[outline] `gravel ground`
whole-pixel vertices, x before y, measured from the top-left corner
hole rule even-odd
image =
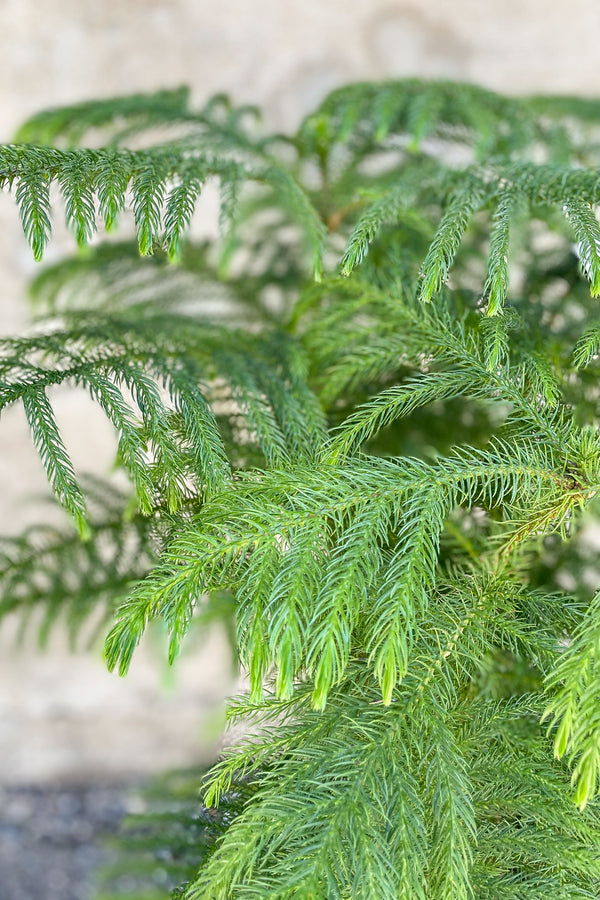
[[[136,785],[112,785],[0,788],[0,900],[91,900],[94,896],[94,872],[97,866],[109,857],[103,845],[103,837],[114,832],[123,816],[137,808]]]

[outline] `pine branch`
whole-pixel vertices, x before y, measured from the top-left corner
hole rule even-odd
[[[183,229],[188,226],[199,192],[198,187],[211,177],[218,177],[227,183],[255,181],[270,188],[297,222],[312,248],[315,271],[319,272],[324,238],[324,228],[304,189],[271,157],[247,151],[243,162],[233,158],[227,149],[216,155],[210,148],[195,148],[182,141],[137,151],[121,150],[75,150],[67,151],[24,145],[0,146],[0,184],[17,185],[16,195],[25,234],[38,261],[51,234],[49,191],[52,182],[58,182],[66,204],[67,221],[81,243],[85,243],[96,228],[94,202],[95,195],[107,229],[112,228],[120,211],[124,208],[130,186],[140,253],[144,255],[152,252],[156,243],[165,243],[175,253]],[[187,187],[184,206],[177,211],[178,195],[164,206],[167,184],[173,181],[180,184],[195,181],[197,186],[193,193]]]
[[[600,295],[600,227],[595,215],[589,206],[574,197],[566,201],[564,207],[565,215],[572,227],[578,243],[578,251],[583,271],[590,284],[590,290],[593,297]]]
[[[548,687],[551,697],[545,717],[550,719],[550,727],[557,726],[554,738],[555,755],[560,758],[567,754],[571,763],[576,762],[572,778],[576,786],[575,801],[582,810],[597,792],[600,778],[600,755],[598,747],[596,659],[600,634],[597,623],[598,611],[598,596],[596,595],[570,646],[564,652],[562,657],[548,679]]]
[[[158,544],[153,520],[140,516],[124,518],[127,498],[115,493],[109,485],[87,483],[88,494],[92,495],[95,511],[89,523],[88,539],[83,543],[75,530],[40,526],[31,529],[19,537],[2,539],[0,543],[0,620],[13,613],[21,617],[25,628],[32,615],[39,619],[38,610],[43,612],[37,626],[40,643],[45,643],[52,628],[56,628],[59,620],[64,621],[73,645],[88,618],[97,619],[100,612],[101,622],[96,621],[96,628],[110,620],[115,608],[134,582],[145,575],[155,562]]]
[[[230,722],[249,729],[208,775],[203,808],[147,817],[137,847],[156,852],[163,836],[181,855],[169,870],[180,898],[508,900],[599,896],[600,764],[596,681],[598,597],[588,597],[599,576],[590,539],[600,486],[600,404],[593,363],[600,345],[593,297],[600,293],[598,100],[508,98],[471,85],[412,80],[350,85],[333,92],[290,136],[264,134],[251,107],[236,107],[221,94],[195,109],[184,89],[76,105],[34,117],[19,134],[26,143],[0,147],[0,184],[14,189],[25,233],[38,260],[52,234],[51,196],[62,195],[68,227],[82,246],[131,208],[138,244],[99,246],[45,271],[33,285],[39,308],[55,317],[27,337],[0,344],[0,407],[22,401],[53,490],[89,541],[44,529],[3,543],[0,614],[41,615],[42,638],[62,612],[74,632],[94,609],[113,611],[105,649],[108,666],[124,674],[149,622],[163,619],[173,662],[191,627],[224,613],[249,683],[248,694],[230,704]],[[80,486],[54,418],[51,390],[66,383],[87,389],[119,434],[118,459],[135,484],[140,515],[116,502],[88,522],[86,500],[94,508],[94,490]],[[197,247],[187,239],[204,187],[219,181],[221,237]],[[554,738],[556,759],[539,719],[544,715]]]
[[[299,672],[307,663],[315,678],[314,703],[322,708],[330,688],[342,678],[358,626],[388,702],[391,688],[404,674],[411,631],[433,585],[439,535],[446,517],[457,503],[495,505],[499,500],[509,508],[521,497],[540,498],[561,478],[543,456],[533,466],[530,446],[524,451],[510,447],[489,455],[465,450],[436,467],[409,460],[390,462],[371,460],[336,468],[278,470],[239,483],[210,502],[188,533],[172,545],[161,567],[136,590],[129,603],[125,604],[107,642],[108,664],[124,673],[149,618],[181,609],[184,626],[198,597],[208,590],[231,588],[245,610],[240,622],[240,652],[256,684],[280,654],[281,628],[276,625],[271,633],[270,620],[260,611],[282,603],[281,565],[297,533],[306,569],[295,568],[293,576],[321,586],[304,606],[304,615],[309,624],[302,656],[296,663]],[[302,648],[302,623],[295,614],[286,622],[286,639]],[[323,550],[316,554],[311,532],[297,531],[311,521],[318,523]],[[385,554],[379,545],[390,526],[395,542]],[[260,623],[260,636],[255,635],[253,623]],[[276,597],[266,599],[277,584]],[[281,682],[289,685],[289,674]]]
[[[472,797],[473,789],[468,778],[466,762],[461,760],[461,755],[451,730],[440,716],[430,728],[430,745],[425,750],[426,786],[431,805],[432,830],[430,868],[430,887],[432,896],[461,898],[467,900],[475,895],[471,885],[470,871],[473,863],[477,829]]]
[[[368,253],[369,247],[374,237],[383,225],[389,223],[402,224],[428,239],[431,239],[431,228],[428,222],[411,207],[411,193],[401,186],[385,194],[370,204],[361,215],[350,236],[341,263],[341,273],[347,276],[361,263]]]
[[[0,369],[3,380],[0,408],[20,400],[27,406],[36,443],[58,498],[84,527],[84,503],[44,390],[69,381],[87,388],[119,432],[120,458],[135,481],[141,510],[149,511],[156,501],[155,492],[165,490],[169,509],[176,510],[189,494],[188,480],[191,476],[207,494],[218,489],[229,476],[229,462],[205,384],[219,376],[226,379],[267,459],[277,459],[284,463],[314,457],[324,440],[324,423],[321,409],[305,383],[304,363],[296,345],[283,335],[277,342],[241,335],[237,350],[225,349],[230,343],[230,332],[198,327],[188,318],[146,316],[143,320],[101,315],[94,321],[88,313],[84,321],[73,315],[71,328],[44,335],[4,342],[5,356]],[[178,446],[173,431],[172,413],[160,397],[161,384],[170,392],[173,411],[180,417],[182,441]],[[139,413],[123,398],[123,387],[132,394]],[[182,357],[176,348],[187,343],[187,352]],[[258,367],[257,349],[264,363]],[[281,385],[281,372],[288,384]]]
[[[424,897],[424,873],[419,863],[420,854],[411,854],[408,847],[425,849],[423,811],[416,780],[408,770],[401,735],[397,730],[382,730],[381,714],[364,702],[354,699],[353,708],[342,699],[347,715],[312,716],[273,735],[269,767],[260,782],[256,799],[232,825],[212,859],[189,889],[190,900],[210,890],[217,897],[252,895],[242,886],[250,880],[249,891],[260,890],[267,897],[284,890],[284,896],[298,896],[310,890],[317,897],[345,897],[350,887],[360,898],[374,892],[383,897]],[[392,846],[396,853],[394,866],[385,865],[384,859]],[[381,792],[390,775],[397,787],[393,792]],[[391,821],[402,822],[403,841],[398,841],[398,829],[390,827]],[[356,719],[356,703],[363,712],[362,722]],[[277,745],[283,743],[287,745],[283,755],[277,753]]]
[[[429,302],[447,281],[450,269],[464,233],[474,212],[481,206],[482,199],[479,185],[472,186],[468,184],[451,198],[443,218],[440,223],[422,267],[422,275],[419,296],[425,302]]]
[[[145,124],[163,120],[174,113],[184,113],[188,108],[189,92],[187,88],[179,88],[170,91],[162,90],[152,94],[138,94],[98,101],[89,101],[69,106],[46,110],[33,116],[22,125],[16,135],[16,141],[24,143],[35,143],[53,145],[61,138],[69,145],[75,145],[88,129],[106,128],[116,121],[125,118],[141,119]]]
[[[493,216],[493,229],[490,240],[490,258],[487,278],[483,292],[487,300],[487,312],[489,316],[497,315],[502,309],[508,288],[508,278],[509,231],[514,205],[514,197],[508,192],[499,201]]]
[[[549,135],[539,119],[529,111],[529,104],[538,102],[505,97],[473,85],[440,81],[426,82],[416,79],[377,83],[359,83],[345,86],[329,95],[317,110],[306,119],[299,130],[302,141],[311,146],[318,123],[325,123],[330,140],[362,145],[370,149],[397,135],[407,135],[413,152],[419,148],[424,138],[430,135],[440,137],[449,142],[463,143],[473,147],[481,157],[496,151],[507,142],[511,149],[521,150],[537,139],[548,140]],[[548,105],[544,112],[559,119],[565,114],[558,104]],[[584,106],[581,111],[589,116]]]
[[[38,450],[49,481],[58,500],[73,517],[82,540],[87,539],[89,535],[85,502],[69,457],[60,436],[51,406],[43,389],[36,387],[23,395],[23,404],[34,442]]]

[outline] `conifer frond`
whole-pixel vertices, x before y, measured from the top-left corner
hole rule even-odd
[[[348,681],[332,692],[331,704],[322,714],[307,710],[308,687],[300,688],[294,702],[262,703],[263,732],[240,742],[209,775],[205,800],[212,805],[239,777],[250,781],[257,790],[239,817],[233,820],[211,857],[188,888],[188,900],[210,894],[219,897],[279,896],[283,884],[289,897],[300,896],[310,888],[316,898],[367,896],[375,889],[408,897],[497,897],[536,896],[528,891],[562,884],[592,892],[598,865],[593,838],[598,820],[598,809],[589,808],[565,830],[558,823],[569,807],[569,784],[565,771],[552,760],[540,729],[529,716],[537,711],[535,698],[527,696],[506,701],[462,699],[445,709],[422,693],[417,710],[399,690],[395,703],[387,709],[378,704],[361,668],[355,662]],[[354,814],[372,825],[365,834],[361,822],[354,822]],[[361,840],[347,838],[350,823]],[[380,820],[391,826],[377,833]],[[520,754],[527,748],[527,763]]]
[[[35,441],[57,496],[84,529],[85,509],[81,492],[59,433],[46,391],[52,386],[69,382],[85,387],[119,432],[119,456],[136,484],[141,510],[150,512],[157,488],[167,492],[169,508],[176,509],[189,494],[189,478],[195,481],[201,491],[214,492],[229,476],[229,462],[212,406],[211,383],[220,378],[229,385],[230,399],[240,407],[238,415],[246,417],[251,432],[242,444],[256,441],[268,460],[285,464],[296,458],[311,458],[320,450],[324,437],[324,419],[319,405],[306,383],[306,365],[298,346],[284,334],[276,338],[240,334],[236,348],[231,347],[231,331],[199,325],[186,316],[148,314],[144,317],[70,314],[71,328],[2,343],[0,409],[21,399],[25,406]],[[165,388],[171,398],[171,410],[164,404],[159,388]],[[137,414],[123,395],[124,388],[131,393],[138,409]],[[179,422],[180,443],[174,425]],[[229,450],[238,452],[239,441]]]
[[[388,388],[367,403],[359,407],[340,427],[338,435],[334,438],[328,458],[333,462],[350,454],[358,449],[362,444],[395,419],[408,414],[416,408],[434,401],[459,396],[474,390],[477,395],[483,391],[478,379],[474,383],[473,374],[458,370],[434,373],[417,378],[407,380],[401,385]]]
[[[598,595],[596,595],[577,631],[572,642],[564,651],[554,670],[548,677],[547,684],[551,697],[545,716],[550,719],[550,726],[554,732],[554,754],[559,758],[566,756],[571,764],[575,763],[573,771],[576,804],[582,809],[597,794],[600,778],[599,726],[597,721],[598,699],[598,680],[597,661],[600,636],[600,627],[598,623]]]
[[[84,104],[35,117],[20,134],[28,143],[0,147],[0,183],[14,190],[26,234],[38,259],[51,236],[51,197],[62,194],[67,222],[79,245],[90,241],[101,218],[109,230],[127,207],[136,223],[137,245],[100,246],[45,271],[34,286],[39,308],[61,318],[0,347],[0,407],[22,399],[53,489],[89,540],[73,549],[74,536],[31,534],[4,544],[6,598],[0,610],[41,611],[43,632],[63,608],[74,629],[95,599],[110,608],[120,598],[105,646],[108,665],[124,674],[150,620],[164,620],[172,662],[193,622],[224,596],[250,691],[230,707],[230,721],[253,726],[210,773],[196,835],[203,842],[195,876],[187,852],[176,895],[187,900],[410,898],[433,900],[528,900],[598,896],[599,856],[598,607],[588,594],[600,577],[591,540],[600,486],[600,405],[593,361],[600,347],[593,296],[600,295],[598,101],[503,97],[473,86],[411,80],[349,86],[333,92],[292,136],[263,135],[252,111],[218,95],[194,110],[184,90]],[[113,510],[87,524],[84,496],[53,417],[51,389],[67,382],[87,389],[119,433],[118,460],[135,482],[140,515]],[[209,179],[220,181],[222,238],[199,247],[185,240],[199,199]],[[556,758],[540,720],[544,710],[555,739]],[[80,141],[106,147],[72,150]]]
[[[547,210],[546,218],[550,227],[557,228],[557,222],[551,216],[558,209],[567,219],[577,244],[583,273],[589,282],[592,296],[596,296],[598,289],[598,247],[600,243],[600,229],[592,206],[600,202],[600,177],[597,169],[572,168],[556,165],[539,165],[523,162],[514,164],[440,171],[437,176],[421,180],[422,205],[432,201],[442,206],[443,214],[420,270],[420,298],[428,303],[446,284],[456,256],[474,216],[479,210],[493,205],[494,210],[489,252],[487,278],[482,288],[488,303],[488,314],[494,314],[502,309],[508,288],[509,234],[512,221],[527,206]],[[367,209],[356,225],[342,261],[342,271],[347,275],[364,256],[369,245],[402,194],[402,187],[387,190],[373,206]],[[424,231],[426,224],[414,219],[414,204],[409,215],[413,216],[412,227]]]
[[[427,303],[447,282],[448,275],[464,233],[473,214],[481,205],[482,197],[479,185],[472,186],[467,183],[464,188],[454,194],[441,221],[422,266],[422,273],[420,287],[420,298]]]
[[[531,352],[526,326],[515,311],[509,310],[502,318],[482,316],[474,320],[443,302],[425,308],[408,295],[395,296],[392,301],[372,287],[355,282],[350,293],[337,281],[314,288],[312,296],[321,298],[323,306],[306,312],[307,331],[303,338],[309,353],[318,360],[325,384],[319,389],[323,399],[330,408],[350,392],[392,382],[390,386],[366,402],[355,405],[350,416],[339,425],[331,443],[331,460],[357,450],[361,442],[376,437],[382,429],[425,403],[461,395],[512,405],[507,422],[530,437],[542,437],[559,450],[568,440],[568,418],[562,405],[562,387],[538,350]],[[510,360],[508,356],[508,327],[512,333]],[[503,345],[506,355],[502,365],[498,364]],[[340,300],[329,305],[328,296]]]
[[[575,169],[522,163],[489,172],[481,171],[478,177],[471,169],[458,177],[458,185],[448,204],[447,209],[422,267],[421,298],[429,301],[445,282],[463,236],[475,211],[491,202],[496,203],[489,255],[487,280],[484,286],[484,294],[488,299],[488,313],[493,314],[502,308],[508,285],[508,245],[510,224],[516,208],[524,202],[560,208],[568,220],[577,243],[583,271],[590,284],[592,297],[598,294],[598,247],[600,240],[600,227],[590,206],[600,201],[600,181],[596,170]]]
[[[236,326],[271,326],[282,319],[282,315],[269,309],[263,298],[264,280],[246,274],[235,278],[231,275],[225,283],[218,276],[215,262],[210,259],[206,245],[186,243],[181,249],[176,266],[170,265],[164,255],[156,253],[148,257],[140,257],[137,243],[126,241],[99,245],[88,249],[84,255],[67,258],[44,268],[28,286],[35,317],[92,309],[113,313],[129,308],[131,315],[137,314],[142,318],[150,313],[167,312],[191,314],[206,323],[224,321]]]
[[[491,316],[498,314],[502,309],[508,288],[508,272],[509,232],[514,203],[514,196],[508,193],[499,200],[493,216],[493,227],[490,239],[490,258],[487,278],[483,291],[484,295],[487,299],[487,313]]]
[[[350,236],[340,265],[342,275],[350,275],[354,268],[360,264],[368,253],[369,246],[375,235],[384,224],[391,223],[395,224],[399,223],[416,232],[427,239],[432,239],[432,230],[428,221],[411,206],[412,196],[406,188],[400,187],[386,193],[371,203],[361,215]]]
[[[194,212],[195,206],[202,189],[202,180],[192,173],[188,176],[182,172],[182,180],[169,193],[164,216],[164,224],[165,228],[164,239],[170,260],[179,256],[182,236],[189,226]]]
[[[85,501],[66,449],[62,440],[51,406],[43,388],[36,385],[25,392],[22,398],[25,412],[32,436],[52,488],[59,501],[74,519],[80,535],[84,540],[89,536],[89,530],[86,519],[87,515]]]
[[[567,810],[570,800],[569,781],[563,767],[552,760],[540,728],[533,721],[512,722],[496,720],[487,752],[476,751],[472,776],[476,786],[476,807],[481,823],[478,845],[479,864],[475,861],[474,880],[478,897],[531,897],[557,894],[564,897],[592,897],[596,896],[598,862],[593,833],[598,823],[598,808],[588,807],[583,815],[573,816],[566,828],[557,824],[561,809]],[[521,754],[526,749],[528,761],[525,765]]]
[[[132,119],[147,126],[155,122],[161,122],[175,114],[184,114],[188,109],[189,91],[185,86],[172,90],[161,90],[151,94],[136,94],[102,100],[88,101],[70,106],[63,106],[43,111],[33,116],[21,125],[14,139],[21,143],[55,145],[59,139],[71,146],[76,145],[84,133],[91,129],[105,128],[118,121]]]
[[[17,537],[8,537],[0,539],[0,620],[13,613],[22,618],[22,632],[32,618],[36,621],[40,643],[45,643],[51,630],[60,622],[66,625],[72,644],[76,640],[86,620],[92,617],[97,629],[109,620],[120,600],[127,594],[132,583],[145,575],[155,563],[158,545],[154,532],[157,527],[152,519],[138,515],[125,517],[124,512],[128,499],[105,484],[100,485],[86,482],[87,493],[91,495],[94,512],[90,518],[88,540],[82,542],[73,528],[34,527]]]
[[[421,861],[426,841],[425,814],[416,776],[410,769],[403,728],[383,729],[381,711],[358,694],[325,714],[306,713],[307,719],[273,730],[269,736],[270,752],[266,769],[259,783],[256,800],[234,821],[207,866],[192,883],[187,896],[192,900],[213,892],[215,897],[243,897],[262,892],[262,896],[301,896],[310,892],[318,898],[356,896],[425,897],[425,875]],[[392,792],[385,787],[391,778],[396,787]],[[393,849],[393,863],[387,854]],[[410,847],[422,850],[412,854]]]
[[[526,497],[528,503],[542,496],[561,479],[548,456],[540,455],[534,464],[531,445],[526,450],[499,447],[494,453],[462,451],[433,467],[415,460],[387,461],[372,459],[339,466],[269,472],[240,481],[208,502],[188,532],[171,546],[161,567],[136,589],[106,641],[109,666],[124,671],[149,619],[160,614],[178,634],[186,626],[198,597],[207,590],[231,588],[240,604],[238,644],[254,684],[259,686],[266,672],[284,659],[285,666],[279,682],[284,696],[289,693],[290,678],[308,668],[315,680],[313,702],[321,709],[332,686],[342,678],[358,633],[388,703],[394,686],[406,672],[413,628],[426,607],[435,579],[439,536],[446,518],[456,504],[496,506],[499,497],[507,507]],[[303,582],[301,610],[296,599],[299,583]],[[287,554],[294,553],[295,567],[285,566]]]
[[[591,295],[596,298],[600,293],[600,226],[596,217],[589,205],[576,198],[571,198],[565,201],[564,210],[566,218],[568,219],[578,243],[578,251],[583,271],[590,284]]]
[[[85,246],[92,237],[96,229],[96,213],[94,192],[95,180],[94,164],[90,158],[80,157],[71,160],[63,167],[58,177],[58,181],[65,205],[65,217],[68,228],[73,232],[79,246]]]
[[[495,372],[499,366],[506,365],[510,356],[510,332],[514,331],[522,325],[516,312],[511,308],[506,310],[497,309],[494,314],[481,318],[480,327],[482,346],[482,353],[488,372]],[[488,313],[490,313],[490,307],[488,302]]]
[[[310,146],[320,131],[326,129],[330,141],[348,142],[372,148],[397,135],[407,136],[409,148],[415,153],[427,137],[440,137],[446,141],[466,144],[474,147],[479,156],[496,151],[504,143],[510,143],[513,149],[523,149],[538,136],[543,139],[543,130],[528,111],[526,100],[505,97],[473,85],[439,81],[425,82],[416,78],[396,81],[351,84],[335,91],[326,98],[318,109],[303,122],[300,131],[301,140]]]
[[[6,145],[0,148],[0,185],[16,186],[16,197],[25,233],[37,260],[41,259],[51,233],[49,190],[52,183],[57,182],[65,201],[67,221],[81,243],[85,243],[96,229],[95,198],[107,229],[112,228],[120,212],[129,201],[127,191],[131,190],[131,206],[134,213],[139,246],[142,255],[151,253],[155,245],[166,245],[172,255],[178,250],[182,232],[187,228],[202,186],[207,179],[217,177],[226,183],[254,181],[269,188],[295,220],[312,249],[315,271],[320,271],[325,229],[307,194],[291,174],[281,167],[274,158],[250,152],[242,162],[226,150],[219,154],[209,149],[191,147],[184,141],[136,151],[111,149],[62,151],[57,149],[24,145]]]
[[[218,811],[206,809],[199,803],[198,790],[204,771],[199,769],[172,772],[154,779],[142,789],[143,810],[132,813],[122,822],[118,833],[109,837],[113,860],[103,865],[96,878],[102,889],[101,900],[126,900],[134,889],[139,900],[152,900],[165,897],[165,890],[172,891],[169,896],[182,900],[186,884],[195,876],[199,865],[210,856],[216,841],[220,838],[254,792],[254,786],[238,779],[233,790],[222,799]]]
[[[425,770],[426,789],[432,812],[432,827],[430,869],[430,890],[432,896],[457,898],[468,900],[474,896],[470,875],[473,862],[477,833],[472,787],[467,772],[467,763],[463,761],[454,736],[441,716],[434,723],[429,723],[429,745],[425,747],[423,766]]]
[[[586,368],[590,363],[596,359],[600,349],[600,326],[594,326],[586,331],[579,340],[573,351],[573,363],[576,369]]]
[[[18,182],[15,197],[18,207],[24,232],[33,252],[34,258],[37,262],[42,259],[45,247],[51,235],[50,184],[51,180],[48,173],[44,170],[42,161],[32,163],[21,175]],[[81,232],[86,233],[90,227],[87,220],[82,220],[80,227]],[[0,186],[4,186],[5,178],[2,163],[0,163]],[[11,185],[14,178],[9,173],[7,179]]]
[[[70,335],[57,334],[35,340],[3,342],[13,355],[2,361],[4,381],[0,408],[19,400],[23,402],[34,439],[54,491],[62,504],[74,517],[80,529],[85,530],[85,504],[67,452],[64,447],[46,390],[51,386],[69,381],[87,388],[119,433],[119,451],[121,459],[136,484],[140,508],[147,513],[152,509],[155,491],[161,486],[166,491],[169,508],[176,509],[187,495],[186,478],[196,472],[205,483],[209,491],[227,476],[227,460],[213,420],[203,416],[204,399],[196,383],[182,382],[172,362],[152,367],[152,358],[146,360],[152,374],[169,385],[179,411],[183,413],[185,442],[190,446],[197,468],[190,467],[185,446],[177,446],[173,437],[168,411],[162,400],[155,380],[117,348],[97,347],[95,359],[81,356],[83,334],[79,333],[70,341]],[[49,364],[48,355],[57,353],[65,358],[71,355],[71,366],[63,367]],[[26,360],[25,352],[46,351],[46,359],[40,362]],[[123,387],[131,392],[139,411],[138,416],[123,395]]]

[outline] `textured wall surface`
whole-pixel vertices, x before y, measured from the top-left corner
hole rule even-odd
[[[3,0],[0,42],[0,140],[8,140],[22,119],[41,108],[90,98],[188,83],[199,102],[215,91],[229,91],[236,100],[261,104],[270,126],[289,129],[331,89],[346,81],[416,75],[475,81],[502,91],[518,93],[529,91],[600,93],[597,46],[600,35],[600,4],[595,0],[505,0],[502,4],[480,0],[432,0],[428,4],[386,0],[170,0]],[[41,658],[13,653],[6,634],[0,634],[0,779],[39,779],[95,772],[159,768],[184,761],[199,750],[197,736],[200,721],[218,701],[227,680],[226,652],[218,641],[183,665],[179,690],[165,698],[150,654],[142,652],[130,678],[123,683],[105,673],[97,657],[67,656],[57,647]],[[19,410],[9,410],[0,424],[0,532],[15,531],[35,517],[29,497],[45,490],[45,481]],[[2,281],[0,332],[15,333],[27,322],[23,287],[34,266],[19,227],[12,198],[0,194],[0,269]],[[109,426],[78,393],[57,396],[57,410],[76,466],[103,472],[110,466],[115,445]],[[58,235],[47,256],[55,259],[70,243]]]

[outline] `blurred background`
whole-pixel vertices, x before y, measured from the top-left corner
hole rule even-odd
[[[600,72],[597,49],[600,32],[600,5],[594,0],[507,0],[502,4],[480,0],[432,0],[428,3],[372,0],[144,0],[3,0],[0,45],[0,140],[8,142],[23,119],[41,109],[82,100],[188,84],[199,104],[215,92],[228,92],[237,102],[259,104],[269,128],[289,131],[333,88],[350,81],[408,76],[438,77],[476,82],[505,93],[542,92],[600,95]],[[228,645],[217,630],[200,646],[191,647],[174,673],[167,673],[161,651],[148,644],[141,649],[125,682],[106,673],[99,650],[70,653],[58,635],[41,655],[30,641],[17,650],[10,622],[0,632],[0,789],[54,790],[60,784],[112,783],[210,759],[215,753],[225,696],[234,686]],[[0,533],[15,533],[40,516],[33,498],[47,493],[45,479],[20,409],[9,409],[0,423]],[[22,235],[13,198],[0,193],[0,269],[1,275],[0,334],[16,334],[27,325],[26,283],[37,267]],[[63,393],[56,398],[57,412],[76,466],[105,475],[114,460],[115,440],[103,415],[95,413],[83,393]],[[58,229],[46,257],[50,262],[71,251],[74,244]],[[16,822],[25,820],[34,808],[29,793],[17,796]],[[0,887],[0,900],[18,900],[17,888]],[[49,521],[59,513],[49,508],[43,514]]]

